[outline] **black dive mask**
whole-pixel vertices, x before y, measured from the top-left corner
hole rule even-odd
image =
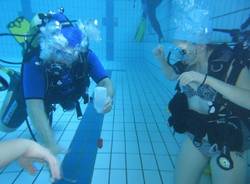
[[[175,72],[177,74],[181,74],[186,71],[187,65],[182,62],[184,61],[180,58],[173,64],[170,63],[171,58],[170,60],[172,54],[173,53],[169,52],[167,57],[167,61],[168,63],[172,68]]]

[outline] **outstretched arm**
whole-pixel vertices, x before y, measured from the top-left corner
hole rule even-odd
[[[44,101],[41,99],[27,99],[26,101],[27,111],[32,123],[41,137],[45,144],[47,148],[49,148],[54,154],[58,154],[61,151],[58,145],[57,147],[56,141],[53,136],[53,134],[49,124],[49,120],[46,114],[45,109]]]
[[[59,164],[56,158],[45,148],[33,141],[25,139],[15,139],[17,140],[5,141],[0,143],[1,152],[0,153],[0,167],[2,167],[8,164],[12,161],[14,160],[18,160],[21,165],[26,169],[28,169],[31,173],[35,173],[35,169],[32,164],[33,161],[40,161],[47,162],[51,172],[53,180],[58,179],[60,179],[61,176],[60,171]]]

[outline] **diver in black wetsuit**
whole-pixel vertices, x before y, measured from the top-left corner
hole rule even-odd
[[[164,38],[161,29],[159,22],[156,17],[156,9],[162,1],[163,0],[141,0],[142,5],[143,9],[143,14],[141,15],[145,18],[147,18],[148,17],[150,21],[153,28],[157,34],[158,36],[158,40],[159,42],[163,41]]]

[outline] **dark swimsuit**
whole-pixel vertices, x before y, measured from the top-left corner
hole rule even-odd
[[[195,90],[189,86],[188,85],[182,87],[183,91],[186,95],[189,99],[190,98],[193,96],[198,96],[203,99],[209,101],[214,101],[217,93],[214,89],[207,85],[203,85],[198,87],[197,90]],[[213,145],[210,144],[206,138],[203,138],[202,143],[202,144],[198,149],[205,155],[210,157],[215,155],[219,155],[221,153],[217,150],[215,149],[211,149],[213,148]],[[243,122],[241,124],[242,129],[243,141],[243,146],[242,150],[245,150],[243,151],[250,149],[250,132]],[[189,133],[186,134],[193,140],[194,137],[193,134]]]

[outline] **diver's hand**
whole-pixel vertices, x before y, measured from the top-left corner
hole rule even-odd
[[[33,166],[33,162],[44,162],[48,164],[51,174],[52,180],[59,180],[61,177],[61,175],[59,163],[55,157],[55,156],[52,155],[49,150],[40,145],[33,141],[30,141],[27,150],[20,156],[18,160],[20,164],[23,168],[27,170],[32,174],[34,174],[36,171],[35,167]]]
[[[165,61],[165,57],[166,59],[165,55],[164,48],[162,45],[158,45],[154,50],[153,48],[153,53],[157,59],[161,61]]]
[[[112,108],[113,102],[112,98],[108,96],[106,102],[104,106],[103,113],[105,113],[110,112]]]
[[[192,71],[187,71],[189,72],[185,72],[181,74],[178,78],[178,81],[181,83],[179,84],[184,86],[194,82],[195,83],[199,83],[200,85],[203,81],[205,77],[205,75],[198,72]]]

